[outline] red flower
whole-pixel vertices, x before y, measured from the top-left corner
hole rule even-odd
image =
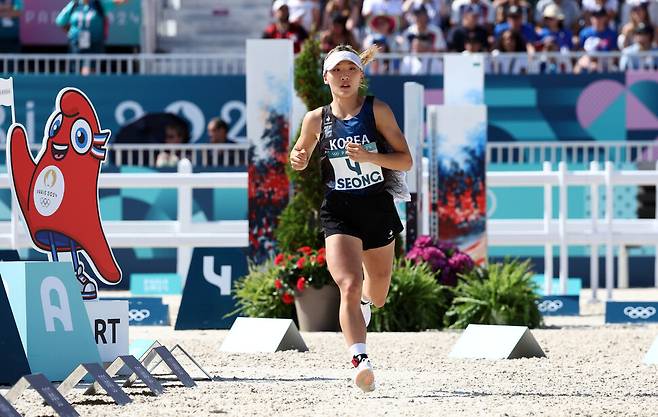
[[[274,264],[278,266],[284,263],[285,261],[285,255],[283,254],[279,254],[275,257],[274,262]]]
[[[324,255],[319,253],[316,259],[318,264],[320,265],[324,265],[326,261],[326,259]]]
[[[308,256],[309,255],[312,253],[312,249],[308,246],[303,246],[298,249],[298,251]]]
[[[291,295],[287,293],[284,293],[281,298],[284,304],[292,304],[294,301],[294,297]]]
[[[297,262],[296,265],[298,269],[303,269],[306,261],[304,257],[300,257]]]
[[[276,279],[274,282],[274,285],[276,289],[280,289],[284,286],[283,285],[280,279]]]
[[[320,255],[325,256],[326,254],[326,250],[323,246],[323,248],[321,248],[317,251],[318,255]]]
[[[296,286],[299,291],[303,291],[304,290],[306,285],[306,281],[305,277],[299,277],[297,281]]]

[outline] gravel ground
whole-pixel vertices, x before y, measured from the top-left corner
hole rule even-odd
[[[461,333],[455,331],[369,334],[368,340],[369,352],[376,370],[377,391],[365,395],[352,386],[347,354],[342,336],[337,333],[303,333],[310,352],[279,352],[272,354],[228,354],[219,352],[219,348],[228,331],[175,331],[170,327],[131,327],[131,338],[153,338],[170,347],[179,342],[215,379],[211,382],[198,382],[199,387],[189,389],[171,380],[165,383],[166,393],[160,397],[151,396],[143,386],[127,389],[134,403],[123,407],[115,406],[106,395],[84,396],[79,388],[66,396],[82,416],[182,416],[186,415],[269,416],[432,416],[443,415],[482,416],[615,416],[658,415],[658,389],[656,367],[642,364],[642,359],[658,332],[658,326],[603,326],[603,303],[589,304],[589,291],[583,291],[583,315],[575,318],[548,318],[545,328],[532,331],[548,358],[493,361],[448,359],[448,354]],[[18,411],[30,416],[55,415],[30,389],[15,404]],[[658,300],[658,291],[616,291],[615,299]]]

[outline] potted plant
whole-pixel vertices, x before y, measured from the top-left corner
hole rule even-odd
[[[462,329],[472,324],[519,325],[535,328],[542,324],[542,318],[537,306],[538,296],[536,291],[538,286],[534,282],[529,260],[524,262],[513,260],[488,265],[487,268],[475,268],[468,273],[460,276],[458,285],[453,289],[454,297],[453,303],[445,317],[446,324],[451,328]]]
[[[276,256],[274,262],[278,269],[274,285],[282,300],[286,304],[295,304],[300,331],[335,331],[339,330],[338,314],[340,299],[339,291],[328,271],[326,266],[325,249],[315,250],[308,246],[304,246],[291,253],[281,253]]]

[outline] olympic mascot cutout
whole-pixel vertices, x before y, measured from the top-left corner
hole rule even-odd
[[[122,273],[109,246],[102,227],[99,208],[98,183],[101,165],[107,158],[107,144],[112,132],[102,129],[93,104],[83,92],[74,88],[63,88],[57,96],[54,111],[50,116],[45,126],[42,146],[35,160],[30,152],[25,128],[19,124],[12,124],[7,135],[7,161],[14,194],[18,202],[35,250],[50,254],[50,261],[58,261],[58,252],[70,252],[75,275],[81,286],[82,300],[93,300],[97,298],[97,283],[88,275],[78,253],[85,252],[88,267],[92,268],[97,278],[110,286],[121,282]]]

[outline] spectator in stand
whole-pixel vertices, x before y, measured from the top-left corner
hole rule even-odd
[[[320,24],[320,7],[319,0],[285,0],[289,10],[289,20],[291,23],[295,23],[303,27],[306,32],[309,33],[319,30]]]
[[[56,18],[55,24],[61,27],[66,31],[69,44],[69,52],[78,54],[105,53],[105,41],[109,33],[109,22],[107,18],[107,12],[111,10],[114,4],[123,4],[127,0],[70,0],[60,12]],[[94,70],[93,63],[89,62],[84,62],[81,71],[81,75],[86,75]]]
[[[492,56],[492,72],[499,74],[523,74],[527,72],[528,62],[527,54],[520,55],[516,54],[512,55],[507,55],[513,53],[526,52],[527,48],[526,43],[520,32],[509,29],[502,33],[496,43]]]
[[[492,3],[495,9],[495,23],[499,24],[505,22],[508,11],[510,7],[514,6],[518,7],[521,11],[522,21],[524,24],[533,22],[532,12],[530,4],[523,0],[496,0]]]
[[[114,4],[123,4],[127,0],[113,0],[109,1],[95,0],[71,0],[67,4],[61,11],[56,18],[56,24],[64,29],[67,33],[70,51],[74,53],[103,53],[106,39],[108,32],[106,13],[110,10]]]
[[[414,10],[421,6],[426,8],[429,20],[430,23],[442,28],[448,28],[450,23],[449,21],[450,17],[450,7],[447,0],[405,0],[403,4],[403,10],[408,25],[412,25],[415,21]]]
[[[469,32],[464,40],[464,49],[463,53],[478,53],[487,52],[483,48],[482,41],[480,37],[474,32]]]
[[[235,144],[236,142],[228,138],[229,125],[225,121],[218,117],[213,117],[209,122],[207,126],[208,142],[214,144],[223,144],[227,143],[231,144]]]
[[[598,51],[612,51],[616,49],[617,33],[609,27],[608,11],[602,6],[597,9],[590,12],[590,19],[591,25],[583,29],[579,35],[581,48],[589,52]]]
[[[622,29],[617,41],[618,48],[623,49],[631,45],[634,40],[634,35],[636,30],[640,24],[653,27],[652,23],[649,16],[648,7],[648,3],[637,3],[631,7],[630,17],[630,21],[623,25]]]
[[[578,3],[574,0],[539,0],[535,9],[535,21],[540,22],[547,7],[552,4],[558,6],[561,10],[564,16],[563,24],[567,29],[574,30],[579,27],[579,21],[581,13]]]
[[[538,32],[538,36],[542,46],[550,45],[552,50],[553,45],[560,51],[568,51],[573,49],[572,32],[564,27],[564,15],[560,7],[554,4],[550,4],[544,9],[543,16],[543,26]]]
[[[329,0],[326,4],[323,15],[323,21],[322,28],[325,30],[329,30],[333,23],[333,19],[338,13],[346,18],[346,28],[351,31],[356,29],[360,20],[360,6],[356,4],[357,2],[353,0]]]
[[[454,26],[463,20],[463,14],[467,12],[471,13],[471,12],[475,13],[477,24],[489,30],[493,25],[495,21],[495,10],[491,3],[487,0],[454,0],[452,4],[451,22]]]
[[[534,44],[537,39],[537,35],[533,26],[522,21],[522,13],[520,7],[513,5],[508,8],[506,22],[496,25],[494,32],[495,38],[499,39],[504,32],[510,30],[521,35],[528,52],[534,52]]]
[[[634,31],[633,44],[623,49],[620,61],[620,69],[624,71],[632,69],[637,70],[641,69],[646,70],[653,70],[657,69],[658,60],[655,55],[651,56],[637,56],[638,52],[643,52],[656,51],[653,45],[654,30],[652,26],[641,22]]]
[[[426,35],[420,35],[413,38],[410,42],[410,51],[413,55],[406,55],[401,62],[400,71],[400,75],[416,75],[439,74],[443,73],[442,62],[439,59],[422,56],[418,56],[415,54],[423,54],[432,52],[433,48],[432,40]]]
[[[608,14],[605,8],[601,7],[591,12],[590,17],[591,26],[582,29],[579,36],[580,47],[588,53],[605,52],[616,50],[617,38],[617,33],[609,27],[608,20]],[[573,71],[577,73],[596,71],[599,69],[599,59],[595,56],[588,54],[582,56],[578,61]],[[609,60],[605,59],[602,68],[608,66]]]
[[[272,39],[289,39],[293,40],[294,46],[294,53],[296,54],[301,50],[301,46],[308,36],[308,33],[299,24],[289,22],[289,8],[284,0],[276,0],[273,4],[272,9],[275,15],[275,22],[271,23],[265,30],[263,34],[263,38]]]
[[[649,20],[654,24],[654,33],[656,31],[656,27],[655,27],[658,23],[658,0],[627,0],[622,3],[620,14],[621,15],[620,24],[623,26],[631,20],[631,11],[634,6],[639,5],[644,5],[646,8],[649,16]]]
[[[177,123],[168,125],[165,128],[165,134],[164,143],[177,145],[181,144],[185,144],[189,142],[189,131],[188,127],[182,124]],[[166,150],[159,153],[156,160],[156,167],[176,167],[180,159],[178,152]]]
[[[557,39],[549,35],[542,38],[540,46],[543,52],[551,53],[551,55],[545,54],[541,54],[540,57],[539,71],[543,74],[554,74],[570,72],[571,62],[568,57],[560,56],[556,53],[560,51],[560,47],[557,41]]]
[[[211,144],[235,144],[236,142],[228,138],[229,125],[225,121],[218,117],[215,117],[210,120],[207,126],[208,142]],[[234,156],[235,154],[229,151],[221,150],[209,152],[207,161],[214,165],[223,164],[234,165],[235,160]],[[227,155],[225,156],[225,151]]]
[[[459,52],[463,52],[465,49],[465,40],[470,37],[474,36],[478,38],[482,47],[485,51],[489,49],[488,31],[477,23],[477,14],[475,10],[471,8],[467,8],[463,10],[461,24],[452,28],[448,36],[448,43],[450,51]]]
[[[22,0],[0,0],[0,53],[15,53],[20,52],[21,46],[19,36],[19,18],[21,14],[22,4]],[[14,72],[8,70],[6,67],[3,72]]]
[[[321,48],[324,53],[327,53],[339,45],[350,45],[356,50],[360,50],[360,45],[353,34],[346,26],[348,18],[340,13],[338,13],[333,16],[332,21],[333,22],[330,28],[322,33],[320,38],[321,44]]]
[[[590,15],[595,11],[603,8],[606,12],[608,16],[608,21],[611,26],[614,27],[618,9],[619,7],[618,0],[582,0],[582,5],[583,17],[585,21],[589,20]]]
[[[415,39],[419,38],[429,40],[431,48],[429,52],[442,52],[446,51],[447,47],[443,33],[439,27],[434,25],[429,22],[429,16],[425,5],[420,4],[414,11],[415,23],[408,27],[399,38],[398,42],[400,45],[402,50],[411,50],[411,42]]]
[[[402,0],[363,0],[362,9],[362,16],[368,23],[371,18],[382,15],[390,16],[398,18],[402,15]]]
[[[377,15],[370,18],[369,22],[370,22],[371,33],[364,38],[364,48],[367,48],[374,43],[376,38],[380,42],[385,42],[392,50],[395,40],[395,32],[398,19],[389,15]]]
[[[389,74],[392,69],[392,65],[391,60],[379,57],[366,66],[367,75],[385,74]],[[382,36],[375,36],[368,39],[369,44],[364,44],[364,49],[366,49],[373,45],[377,45],[379,49],[377,53],[384,54],[391,52],[391,50],[387,42],[386,37]]]

